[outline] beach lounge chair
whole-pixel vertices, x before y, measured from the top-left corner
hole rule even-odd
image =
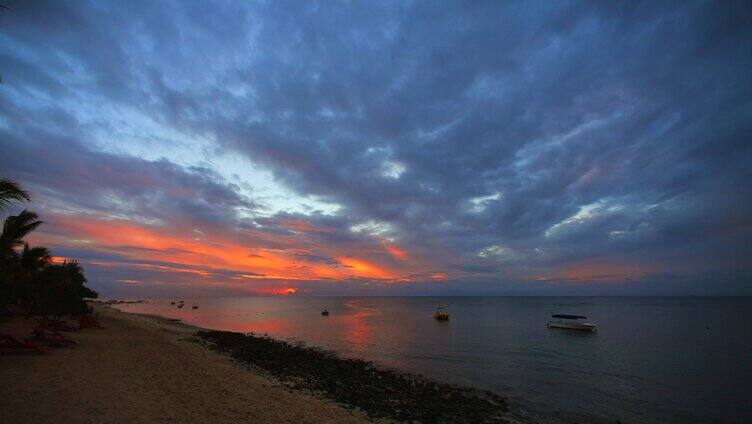
[[[69,332],[78,330],[78,328],[73,326],[67,325],[66,321],[62,320],[58,317],[55,317],[51,319],[46,316],[45,316],[40,320],[39,320],[37,324],[45,326],[48,331],[54,334],[58,334],[62,331],[66,331]]]
[[[59,334],[46,334],[47,329],[44,325],[40,324],[33,329],[33,336],[26,339],[26,340],[52,347],[74,347],[77,343],[77,342],[66,338]]]
[[[12,310],[10,310],[12,316],[17,317],[31,317],[32,315],[32,310],[30,306],[26,305],[15,305]]]
[[[0,334],[0,355],[13,355],[36,354],[42,354],[46,352],[48,348],[34,344],[21,341],[9,334]]]
[[[0,317],[6,318],[7,317],[13,317],[13,312],[4,305],[0,305]]]
[[[104,329],[105,327],[98,321],[90,315],[82,315],[79,320],[79,329],[88,328]]]

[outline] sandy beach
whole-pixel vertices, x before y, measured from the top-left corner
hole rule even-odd
[[[195,329],[179,323],[160,318],[123,313],[112,308],[97,306],[100,319],[107,328],[103,330],[89,329],[65,334],[78,343],[74,349],[59,348],[37,356],[0,356],[0,420],[3,424],[64,423],[227,423],[250,422],[281,423],[356,423],[368,421],[363,414],[298,390],[292,390],[252,370],[234,363],[228,358],[189,340]],[[34,324],[34,319],[13,318],[0,322],[0,332],[22,337],[29,335]]]

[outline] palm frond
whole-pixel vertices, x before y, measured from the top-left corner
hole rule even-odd
[[[0,211],[14,202],[22,202],[24,201],[29,202],[31,198],[30,194],[22,189],[16,182],[10,179],[0,179]]]
[[[51,262],[52,258],[50,251],[44,247],[36,247],[30,248],[28,243],[24,243],[24,247],[20,254],[21,266],[29,272],[34,272],[46,266]]]
[[[0,250],[7,251],[15,248],[23,244],[23,238],[44,222],[39,219],[38,214],[24,209],[20,214],[10,216],[5,220],[0,238]]]

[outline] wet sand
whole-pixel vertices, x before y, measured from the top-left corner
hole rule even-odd
[[[103,330],[89,329],[65,334],[79,344],[73,349],[59,348],[38,356],[0,356],[0,420],[3,424],[66,423],[236,423],[240,422],[277,423],[356,423],[368,421],[364,414],[298,390],[294,390],[191,341],[195,328],[162,318],[124,313],[112,308],[97,306],[100,321],[108,328]],[[34,323],[33,319],[14,318],[0,322],[0,332],[24,337],[30,333]]]

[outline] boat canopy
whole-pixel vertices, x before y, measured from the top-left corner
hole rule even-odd
[[[585,319],[588,317],[577,315],[557,314],[553,314],[552,317],[553,318],[573,319]]]

